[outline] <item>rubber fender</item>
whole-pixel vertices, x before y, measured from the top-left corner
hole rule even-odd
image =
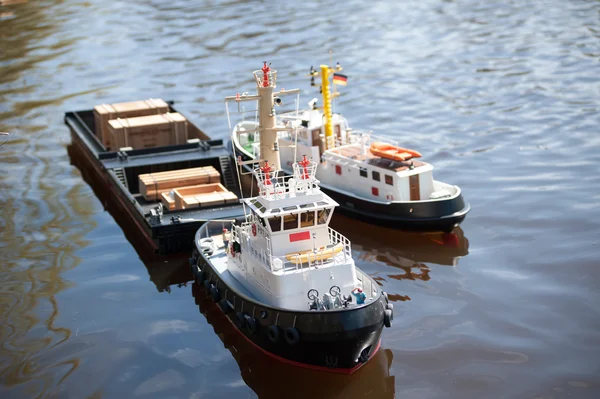
[[[385,327],[389,327],[388,328],[392,326],[393,314],[391,310],[389,309],[385,309],[384,312],[384,323]]]
[[[244,313],[240,312],[237,312],[236,314],[236,318],[238,326],[242,329],[245,325],[246,320],[245,317]]]
[[[285,329],[284,334],[284,338],[286,342],[290,345],[295,345],[299,343],[300,339],[300,335],[298,330],[294,327],[290,327]]]
[[[384,291],[382,291],[382,294],[385,299],[386,303],[386,304],[390,302],[389,301],[388,294]]]
[[[191,258],[190,256],[189,261],[190,266],[194,266],[195,262],[194,258],[192,256]]]
[[[278,342],[280,333],[280,330],[278,326],[274,325],[270,325],[267,329],[267,335],[269,340],[274,343]]]
[[[245,316],[245,321],[246,327],[251,334],[252,335],[256,334],[257,330],[257,325],[256,320],[252,317],[248,315]]]
[[[221,309],[225,314],[229,313],[232,309],[228,301],[224,298],[219,301],[219,305]]]
[[[210,293],[214,301],[217,302],[220,300],[220,297],[218,289],[216,286],[212,285],[210,289]]]
[[[193,266],[193,269],[195,269],[194,277],[196,282],[201,285],[204,281],[204,277],[202,269],[198,266]]]
[[[394,316],[394,305],[392,303],[388,303],[386,306],[386,310],[387,309],[391,311],[391,319],[393,322]]]
[[[203,282],[204,286],[204,287],[208,294],[209,290],[210,292],[211,284],[209,280],[206,280]]]

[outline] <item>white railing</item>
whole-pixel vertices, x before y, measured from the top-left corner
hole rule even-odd
[[[300,253],[296,257],[297,261],[288,260],[287,256],[296,254],[288,254],[285,256],[272,256],[270,238],[266,236],[266,249],[256,247],[250,244],[249,236],[252,223],[246,222],[239,226],[233,226],[232,233],[232,240],[240,244],[242,254],[250,254],[257,261],[263,265],[272,272],[289,271],[304,269],[308,270],[325,266],[333,266],[347,263],[352,259],[351,244],[348,239],[336,231],[330,228],[328,229],[329,243],[325,248],[317,249],[303,258]],[[332,256],[328,257],[323,257],[319,256],[319,251],[325,251],[332,250]],[[335,253],[334,248],[341,245],[340,251]],[[300,259],[305,259],[305,261],[300,261]]]
[[[395,140],[385,136],[374,135],[371,131],[352,130],[348,130],[346,143],[342,143],[338,140],[336,140],[336,146],[350,144],[360,144],[364,142],[367,147],[374,142],[381,142],[389,144],[396,146],[399,146],[399,142]]]
[[[323,249],[316,249],[305,257],[306,261],[294,261],[288,260],[287,256],[292,255],[296,255],[296,260],[303,259],[302,254],[288,254],[285,256],[271,257],[271,271],[291,271],[303,269],[308,270],[325,266],[333,266],[347,263],[352,259],[351,250],[351,244],[348,239],[329,227],[329,244]],[[318,252],[332,250],[332,256],[328,257],[320,257]],[[341,245],[341,250],[337,253],[333,252],[338,245]]]
[[[302,179],[302,172],[300,172],[300,178],[295,178],[295,176],[285,175],[277,175],[277,172],[264,173],[258,168],[254,171],[259,187],[259,195],[267,199],[272,200],[283,199],[305,194],[316,194],[320,192],[319,181],[314,179],[314,171],[309,173],[309,179]],[[310,173],[313,173],[311,178]]]

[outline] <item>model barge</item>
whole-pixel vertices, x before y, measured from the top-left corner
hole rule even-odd
[[[129,147],[108,150],[97,129],[94,110],[66,112],[64,120],[70,129],[72,138],[71,151],[77,151],[81,156],[81,164],[100,186],[94,189],[108,192],[108,198],[117,203],[129,216],[130,220],[155,252],[161,255],[190,250],[193,246],[195,232],[208,220],[213,219],[230,220],[244,213],[238,199],[239,189],[229,153],[221,140],[212,140],[191,122],[186,121],[187,137],[175,144],[136,149]],[[196,182],[191,186],[181,187],[165,186],[162,182],[175,180],[183,182]],[[173,114],[178,113],[169,102],[167,112]],[[194,193],[211,191],[202,197]],[[207,177],[201,181],[202,172]]]

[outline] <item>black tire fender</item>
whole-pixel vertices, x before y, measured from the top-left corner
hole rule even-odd
[[[394,316],[394,305],[392,303],[388,303],[386,306],[386,310],[387,309],[391,311],[391,319],[393,322]]]
[[[245,324],[248,331],[251,335],[252,335],[256,334],[257,330],[257,325],[256,320],[252,317],[248,315],[246,315],[245,318]]]
[[[224,298],[219,301],[219,306],[224,313],[227,314],[232,310],[232,309],[227,299]]]
[[[205,280],[203,283],[205,289],[208,294],[210,292],[211,284],[209,280]]]
[[[391,310],[389,309],[385,309],[384,312],[384,323],[385,327],[389,327],[388,328],[392,326],[393,314]]]
[[[284,330],[284,338],[286,342],[290,345],[295,345],[299,343],[300,339],[300,335],[298,330],[294,327],[289,327]]]
[[[210,292],[212,298],[214,302],[218,302],[220,299],[219,291],[217,287],[213,285],[211,285]]]
[[[278,342],[280,333],[280,330],[278,326],[274,325],[270,325],[267,329],[267,336],[269,340],[273,343],[274,343]]]
[[[243,328],[245,325],[246,320],[245,317],[244,313],[240,312],[238,312],[236,313],[236,317],[237,323],[239,328]]]

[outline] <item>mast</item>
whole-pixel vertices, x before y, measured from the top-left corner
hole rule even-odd
[[[258,100],[258,105],[260,141],[260,157],[263,161],[263,166],[266,162],[272,167],[277,170],[281,169],[280,158],[277,141],[278,136],[276,126],[274,89],[276,86],[276,70],[271,70],[270,66],[265,61],[262,70],[254,71],[259,99]]]
[[[329,74],[330,68],[326,65],[320,65],[321,73],[321,79],[323,102],[324,102],[323,109],[324,116],[325,120],[324,125],[326,145],[326,149],[331,149],[335,147],[333,132],[332,116],[331,101],[331,94],[329,88]]]

